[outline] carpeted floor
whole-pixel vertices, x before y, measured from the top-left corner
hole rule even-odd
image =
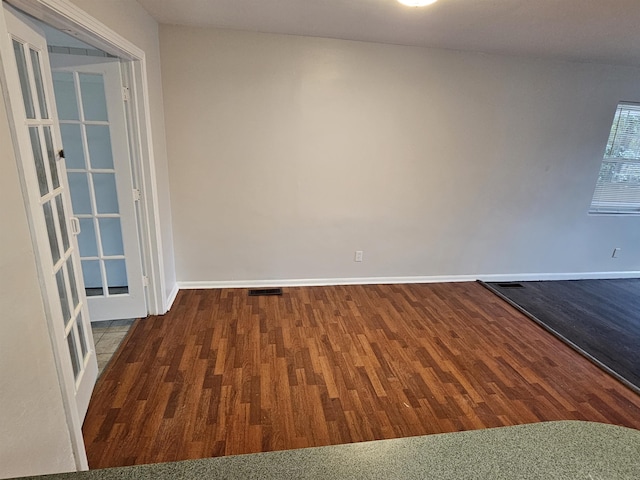
[[[488,283],[482,284],[506,300],[534,320],[617,377],[640,394],[640,279],[616,279],[614,280],[588,280]]]

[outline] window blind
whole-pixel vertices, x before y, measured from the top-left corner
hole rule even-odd
[[[590,209],[591,213],[640,213],[640,104],[622,103],[618,105],[613,122],[595,189]]]

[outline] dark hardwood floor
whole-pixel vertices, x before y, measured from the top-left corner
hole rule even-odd
[[[640,279],[602,279],[596,280],[542,281],[498,283],[487,283],[486,287],[507,298],[544,327],[569,342],[614,374],[638,393],[640,393]]]
[[[640,397],[477,283],[452,284],[390,285],[286,288],[282,297],[250,297],[244,289],[181,291],[169,314],[138,321],[97,384],[83,428],[90,468],[149,463],[448,432],[563,419],[589,420],[640,428]]]

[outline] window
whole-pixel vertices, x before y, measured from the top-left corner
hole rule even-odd
[[[590,209],[590,213],[635,214],[640,214],[640,104],[622,103],[618,105],[604,155]]]

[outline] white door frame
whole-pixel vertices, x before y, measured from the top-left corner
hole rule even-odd
[[[132,156],[132,169],[137,178],[137,188],[141,191],[140,231],[144,270],[149,280],[147,291],[147,306],[149,314],[164,314],[169,306],[165,297],[164,264],[163,260],[154,155],[151,132],[150,107],[145,52],[101,23],[67,0],[2,0],[58,29],[73,32],[77,38],[123,59],[123,70],[129,74],[124,80],[130,92],[129,110],[127,114]],[[6,105],[15,155],[20,151],[16,125],[12,122],[14,109],[22,108],[20,91],[9,91],[6,69],[13,62],[3,8],[0,8],[0,73],[0,82]],[[69,396],[64,379],[59,379],[64,402],[68,427],[77,469],[86,470],[88,466],[80,422],[72,404],[73,398]],[[20,167],[22,160],[16,158]]]
[[[2,0],[60,30],[73,32],[76,38],[124,60],[123,65],[125,85],[128,84],[130,98],[127,119],[131,136],[130,141],[132,168],[135,186],[141,191],[140,228],[144,275],[150,280],[147,292],[148,313],[154,315],[166,313],[169,307],[165,298],[166,291],[156,175],[154,151],[151,133],[151,120],[146,59],[145,52],[67,0]],[[3,20],[0,24],[0,35],[6,35],[6,27]]]

